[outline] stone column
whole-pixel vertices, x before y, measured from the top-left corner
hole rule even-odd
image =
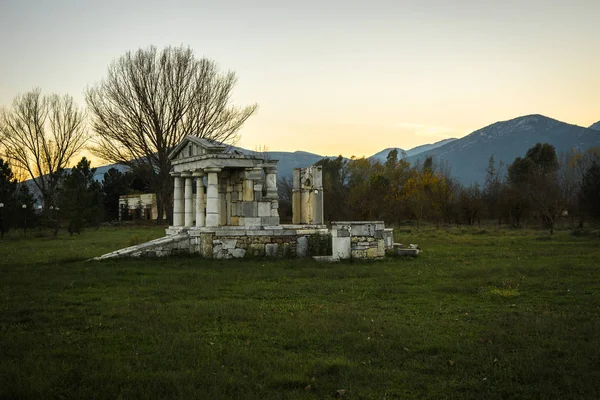
[[[292,187],[292,224],[302,224],[302,210],[301,187],[301,168],[295,168],[293,172]]]
[[[173,226],[178,227],[183,226],[184,222],[184,217],[183,213],[184,209],[184,199],[183,192],[182,179],[179,173],[170,173],[174,178],[174,193],[173,200],[174,198],[173,213]]]
[[[185,178],[184,203],[185,205],[184,226],[189,227],[193,225],[194,212],[193,211],[193,192],[192,177],[191,173],[187,172],[188,173],[182,173],[182,177]]]
[[[207,193],[206,216],[206,227],[214,227],[218,226],[219,222],[219,196],[218,173],[222,170],[219,168],[208,168],[204,170],[207,174]]]
[[[271,199],[278,200],[277,181],[277,167],[274,165],[265,168],[266,177],[265,181],[266,185],[266,198]]]
[[[200,227],[205,226],[204,201],[204,187],[203,180],[204,172],[200,171],[197,171],[192,174],[196,179],[196,227]]]

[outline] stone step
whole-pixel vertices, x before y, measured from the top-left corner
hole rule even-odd
[[[128,247],[93,258],[90,260],[102,260],[114,258],[149,256],[164,255],[162,254],[157,254],[166,246],[172,245],[185,240],[189,240],[189,236],[186,234],[180,234],[176,235],[172,235],[165,237],[155,239],[148,242],[141,243],[141,244]]]

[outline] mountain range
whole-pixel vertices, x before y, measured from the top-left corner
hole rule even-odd
[[[511,164],[516,157],[525,155],[526,151],[538,142],[549,143],[555,147],[557,154],[567,152],[572,149],[583,150],[595,146],[600,146],[600,130],[582,127],[566,123],[538,114],[520,117],[506,121],[497,122],[474,132],[464,137],[430,150],[408,157],[408,161],[412,163],[430,156],[439,161],[447,162],[451,169],[451,175],[464,185],[484,182],[489,159],[493,155],[496,163],[501,161],[506,165]]]
[[[369,157],[370,160],[384,162],[390,151],[397,149],[400,155],[404,152],[409,162],[413,163],[421,161],[430,156],[437,162],[447,163],[451,169],[451,175],[464,185],[484,182],[489,159],[493,155],[496,163],[502,162],[507,165],[513,162],[516,157],[525,155],[526,151],[539,142],[551,143],[559,154],[574,149],[584,150],[594,146],[600,146],[600,121],[587,128],[563,122],[542,115],[534,114],[495,123],[475,131],[460,139],[445,139],[436,143],[423,145],[407,150],[400,148],[387,148]],[[262,153],[266,158],[278,160],[278,178],[291,177],[294,168],[305,167],[313,164],[326,156],[302,151],[288,152],[268,151]],[[127,168],[114,164],[98,167],[95,176],[96,180],[102,180],[104,173],[113,167],[123,170]],[[245,153],[254,153],[248,150],[236,148]]]

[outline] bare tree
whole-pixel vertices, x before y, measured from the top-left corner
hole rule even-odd
[[[172,215],[172,180],[169,174],[171,167],[168,157],[169,151],[188,134],[225,143],[233,143],[238,137],[238,131],[246,120],[256,111],[256,105],[239,108],[230,105],[230,99],[237,80],[233,72],[221,73],[216,63],[205,58],[196,59],[191,49],[182,47],[168,47],[159,52],[155,46],[127,53],[109,65],[107,77],[100,83],[86,91],[86,99],[92,115],[93,127],[98,137],[91,149],[95,155],[108,161],[130,166],[145,164],[155,171],[153,185],[157,195],[159,223],[165,209],[170,219]]]
[[[32,179],[43,198],[46,206],[52,205],[61,172],[67,166],[69,162],[81,149],[88,138],[85,128],[85,114],[74,102],[72,97],[68,95],[61,97],[55,94],[43,97],[39,88],[32,91],[16,97],[10,109],[2,109],[0,113],[0,126],[4,155],[19,169],[25,170]]]

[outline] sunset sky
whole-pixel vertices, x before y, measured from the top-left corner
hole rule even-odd
[[[451,137],[461,137],[493,122],[536,113],[586,127],[600,119],[600,0],[551,1],[527,0],[311,1],[166,1],[0,0],[0,105],[9,106],[16,95],[38,87],[45,93],[71,94],[82,107],[84,103],[84,89],[105,77],[109,63],[127,51],[150,46],[189,45],[198,57],[205,56],[218,62],[222,69],[235,71],[239,80],[233,99],[236,105],[259,103],[259,111],[243,126],[240,146],[250,149],[261,147],[285,151],[303,150],[323,155],[368,156],[387,147],[409,148]]]

